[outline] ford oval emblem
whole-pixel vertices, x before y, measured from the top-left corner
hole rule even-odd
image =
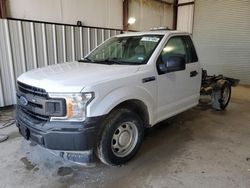
[[[19,102],[20,100],[20,104],[24,106],[27,106],[28,104],[28,100],[23,96],[21,96]]]

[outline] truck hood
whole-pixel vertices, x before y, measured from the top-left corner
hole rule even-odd
[[[48,93],[61,92],[59,93],[66,92],[80,92],[85,86],[89,86],[107,80],[115,79],[126,75],[135,73],[139,68],[139,66],[131,65],[117,65],[113,64],[113,65],[98,64],[92,63],[72,62],[70,63],[66,63],[54,65],[42,68],[35,69],[27,72],[19,76],[17,80],[21,82],[32,86],[41,88],[45,89]]]

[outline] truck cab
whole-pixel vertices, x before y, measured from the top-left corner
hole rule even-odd
[[[21,134],[27,139],[58,153],[64,158],[76,162],[92,161],[93,156],[97,156],[103,163],[110,165],[121,165],[130,160],[139,150],[143,137],[145,128],[154,126],[159,122],[193,107],[197,105],[200,97],[202,72],[192,40],[188,33],[166,30],[159,31],[135,32],[118,35],[107,40],[92,51],[84,58],[76,62],[63,63],[33,70],[23,74],[17,79],[17,126]]]

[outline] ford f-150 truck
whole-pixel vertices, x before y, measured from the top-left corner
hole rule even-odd
[[[22,74],[17,80],[17,126],[23,137],[53,151],[59,152],[60,156],[71,161],[78,162],[89,160],[96,156],[104,163],[110,165],[120,165],[125,163],[135,156],[141,145],[145,129],[154,126],[159,122],[198,105],[200,94],[211,94],[214,108],[221,110],[226,107],[230,99],[232,80],[222,77],[204,77],[192,40],[188,33],[166,30],[154,31],[126,33],[110,38],[93,50],[83,59],[76,62],[64,63],[37,69]]]

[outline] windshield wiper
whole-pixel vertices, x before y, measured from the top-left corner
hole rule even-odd
[[[87,57],[86,57],[83,59],[78,60],[78,62],[94,62],[94,61]]]
[[[117,64],[121,65],[125,64],[129,64],[130,63],[123,62],[116,59],[117,58],[109,59],[109,58],[101,60],[95,60],[95,61],[87,57],[86,57],[83,59],[78,60],[78,62],[94,63],[101,64],[105,64],[110,65]]]
[[[106,59],[102,60],[99,60],[94,62],[107,64],[109,65],[116,64],[124,64],[124,63],[115,59]]]

